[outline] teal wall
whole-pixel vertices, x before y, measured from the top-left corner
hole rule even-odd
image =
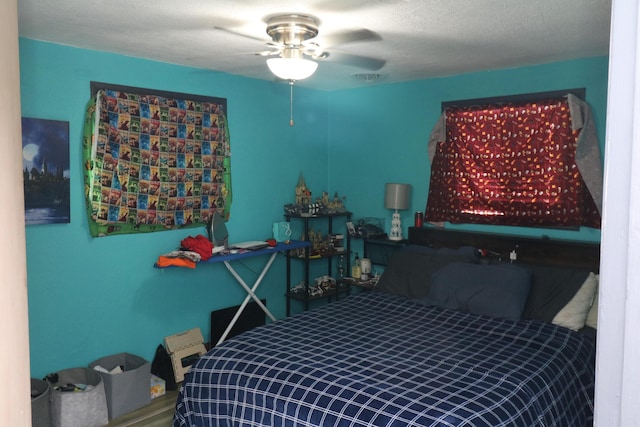
[[[428,140],[433,127],[441,113],[441,102],[448,101],[586,87],[586,100],[591,105],[601,147],[604,148],[608,68],[608,57],[597,57],[522,68],[476,73],[450,77],[383,85],[360,89],[331,92],[329,100],[329,186],[339,185],[349,196],[349,206],[362,217],[384,218],[387,231],[391,224],[391,212],[384,208],[384,185],[387,181],[412,184],[412,201],[410,210],[401,212],[406,236],[406,227],[413,224],[413,212],[425,210],[430,172],[427,150]],[[479,231],[539,236],[547,235],[553,238],[590,241],[600,241],[599,230],[584,228],[578,231],[572,231],[494,226],[448,225],[448,227]]]
[[[198,326],[208,341],[209,311],[238,304],[246,294],[221,265],[203,265],[194,270],[180,269],[157,270],[152,267],[158,255],[174,249],[185,236],[204,233],[204,228],[92,239],[89,234],[85,207],[81,152],[82,124],[92,81],[227,98],[232,152],[233,203],[228,227],[232,241],[269,238],[273,222],[282,220],[282,205],[292,201],[299,174],[303,173],[308,186],[317,194],[324,190],[347,196],[346,206],[358,217],[377,216],[389,219],[382,202],[385,181],[407,182],[414,185],[412,208],[404,214],[405,226],[412,222],[413,210],[424,210],[429,173],[426,150],[427,139],[443,100],[449,100],[578,87],[587,87],[587,100],[592,106],[602,144],[604,136],[607,78],[607,58],[599,58],[493,72],[329,92],[294,88],[295,127],[289,127],[289,85],[244,78],[231,75],[22,39],[20,43],[22,116],[68,121],[70,125],[71,179],[71,223],[26,227],[32,377],[40,377],[51,371],[88,364],[99,357],[120,352],[134,353],[151,360],[156,346],[168,335]],[[284,317],[284,259],[280,256],[258,290],[277,317]],[[252,260],[239,265],[240,273],[252,284],[265,260]],[[559,233],[578,240],[599,240],[599,233],[589,230]],[[517,229],[520,234],[543,233],[538,230]],[[556,235],[547,229],[543,234]]]
[[[201,266],[195,270],[180,269],[158,270],[152,267],[158,256],[175,249],[187,235],[205,234],[205,228],[91,239],[87,226],[82,171],[81,140],[85,108],[90,96],[90,81],[94,81],[227,98],[232,151],[233,201],[228,227],[232,242],[270,238],[273,222],[283,220],[283,204],[293,200],[295,187],[301,170],[311,188],[327,188],[327,93],[295,88],[296,123],[292,129],[289,125],[289,86],[219,73],[22,39],[20,43],[22,116],[68,121],[70,125],[71,179],[71,223],[27,226],[26,230],[31,360],[32,377],[40,377],[49,372],[69,367],[84,366],[102,356],[126,351],[150,359],[165,336],[199,326],[208,342],[210,310],[240,304],[245,293],[221,264]],[[278,318],[284,316],[284,272],[284,259],[280,257],[257,291]],[[253,283],[265,260],[244,262],[238,269],[248,283]]]

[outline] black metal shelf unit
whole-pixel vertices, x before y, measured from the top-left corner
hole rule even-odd
[[[288,254],[286,264],[286,312],[289,317],[291,310],[291,300],[301,301],[304,305],[305,310],[308,310],[310,301],[327,298],[331,301],[334,297],[338,299],[341,294],[348,294],[350,290],[348,282],[336,277],[333,270],[335,258],[344,256],[344,269],[345,277],[349,276],[350,268],[351,239],[345,224],[351,220],[352,213],[347,211],[334,213],[307,215],[286,213],[285,218],[287,222],[296,221],[303,221],[303,234],[304,240],[309,240],[311,223],[325,221],[326,231],[326,236],[331,236],[340,233],[343,237],[342,249],[329,246],[322,252],[316,254],[312,246],[305,247],[298,252],[292,251]],[[311,270],[309,265],[314,262],[325,262],[327,275],[337,280],[334,288],[325,290],[320,294],[311,295],[310,291],[311,281]],[[296,292],[292,290],[292,275],[291,262],[301,262],[305,265],[302,280],[304,287],[302,291]],[[343,219],[339,229],[335,219]]]

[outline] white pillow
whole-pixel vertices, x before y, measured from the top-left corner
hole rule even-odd
[[[596,291],[598,281],[597,277],[594,273],[590,273],[580,288],[573,297],[556,315],[551,323],[577,331],[583,328],[589,311],[592,305]]]
[[[595,293],[593,302],[591,307],[589,311],[584,325],[597,329],[598,304],[598,298],[599,286],[598,286]],[[596,274],[596,280],[599,280],[599,276]]]

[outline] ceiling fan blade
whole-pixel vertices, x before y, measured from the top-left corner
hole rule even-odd
[[[266,38],[256,37],[255,36],[244,33],[227,28],[226,27],[214,26],[213,28],[216,30],[223,31],[233,35],[239,36],[253,40],[261,41],[262,42],[267,42]]]
[[[337,52],[331,52],[327,54],[327,60],[341,64],[348,65],[373,71],[379,70],[381,68],[385,65],[386,61],[381,59]]]
[[[349,43],[358,42],[380,41],[383,38],[377,33],[367,29],[360,29],[356,30],[348,30],[330,33],[325,35],[323,34],[317,38],[321,39],[321,44],[325,47],[329,47],[341,44],[345,44]]]
[[[406,3],[410,0],[381,0],[374,2],[370,0],[351,0],[347,1],[341,0],[322,0],[314,6],[320,10],[325,10],[335,12],[355,11],[361,9],[369,9],[376,6],[381,7],[387,4]]]
[[[255,52],[255,55],[260,56],[266,57],[268,56],[279,55],[281,52],[281,50],[267,50],[265,51]]]

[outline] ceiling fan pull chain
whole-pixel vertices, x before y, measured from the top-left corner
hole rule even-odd
[[[290,88],[290,127],[293,127],[294,125],[293,114],[293,90],[294,80],[290,80],[289,82]]]

